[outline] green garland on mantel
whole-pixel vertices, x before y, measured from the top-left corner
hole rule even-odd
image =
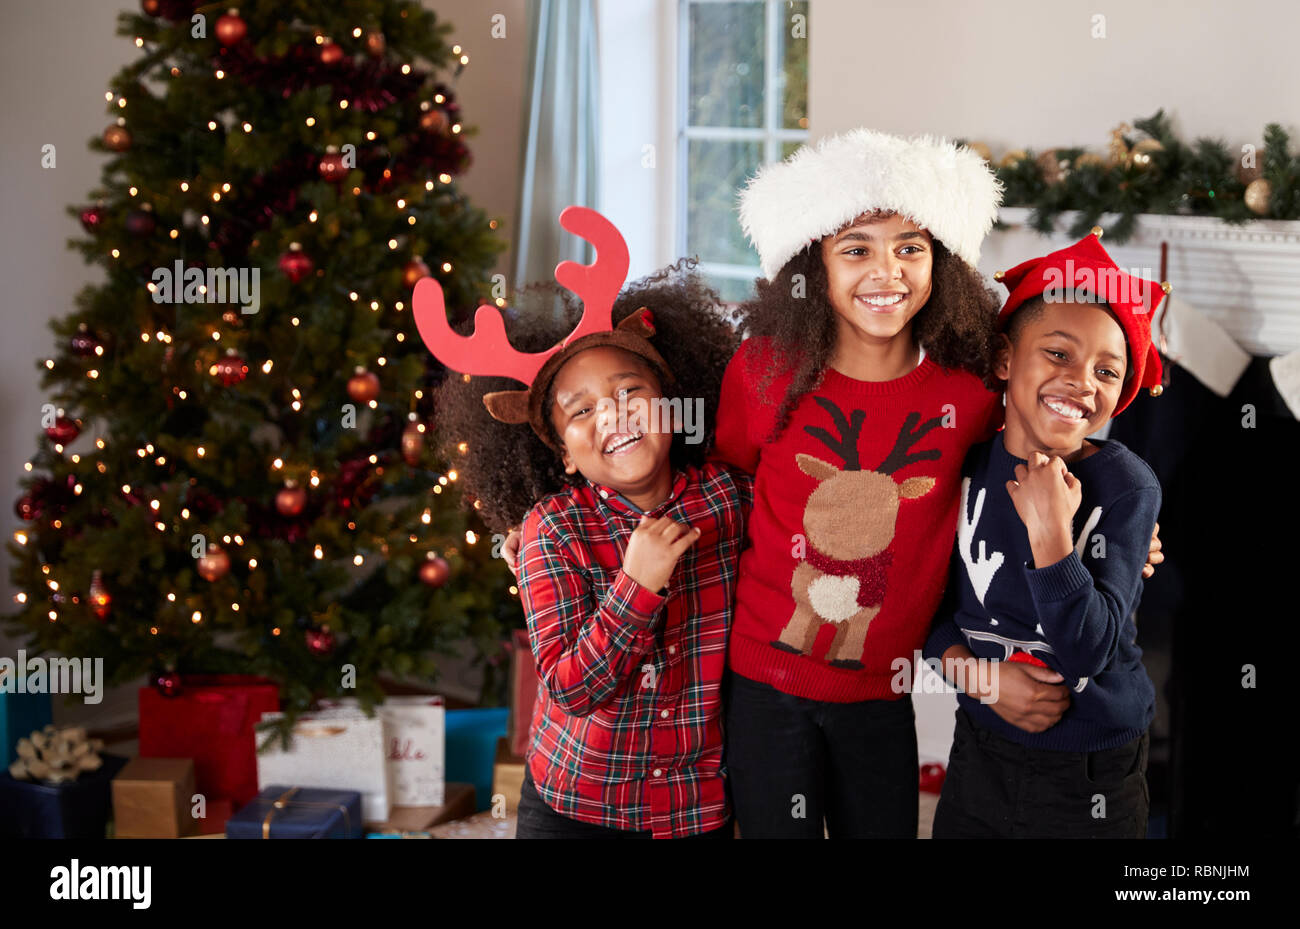
[[[1005,188],[1002,204],[1011,207],[1031,207],[1029,226],[1043,235],[1053,232],[1058,215],[1069,210],[1079,212],[1068,233],[1080,239],[1107,214],[1119,214],[1106,231],[1107,241],[1122,243],[1133,234],[1139,214],[1211,216],[1236,225],[1263,218],[1287,220],[1300,219],[1300,154],[1290,154],[1288,133],[1276,122],[1265,126],[1263,149],[1255,151],[1253,168],[1242,150],[1231,150],[1221,139],[1199,138],[1189,146],[1176,137],[1162,108],[1152,116],[1115,129],[1106,154],[1097,154],[1080,147],[1006,152],[995,171]],[[970,141],[971,147],[989,159],[987,145]]]

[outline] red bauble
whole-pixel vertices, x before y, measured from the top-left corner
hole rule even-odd
[[[429,557],[420,565],[419,572],[420,581],[430,588],[439,588],[450,578],[450,566],[444,559],[431,553]]]
[[[205,555],[198,559],[198,572],[206,581],[215,582],[227,574],[230,568],[230,557],[225,551],[213,544],[209,544]]]
[[[167,697],[174,697],[180,695],[182,688],[181,675],[172,669],[158,673],[154,681],[156,689],[163,695]]]
[[[347,383],[347,392],[354,401],[361,404],[367,404],[378,397],[380,389],[380,380],[374,373],[358,367],[355,374]]]
[[[282,254],[279,260],[279,266],[282,272],[289,278],[292,283],[297,284],[304,278],[311,274],[314,269],[314,265],[310,257],[303,252],[299,243],[295,242],[290,245],[289,251]]]
[[[236,10],[230,10],[216,21],[215,28],[216,37],[221,44],[228,47],[236,44],[243,40],[247,34],[247,23],[239,17]]]
[[[101,206],[95,206],[86,208],[80,212],[79,217],[82,224],[86,231],[92,233],[96,232],[107,215],[105,209]]]
[[[403,287],[412,290],[420,279],[431,276],[431,271],[422,259],[417,257],[413,259],[404,266],[402,276]]]
[[[307,647],[313,654],[320,656],[328,656],[335,648],[335,637],[327,625],[319,627],[305,630],[304,636]]]
[[[125,219],[124,226],[129,233],[137,237],[143,238],[151,235],[156,227],[156,221],[151,211],[142,209],[129,212]]]
[[[89,588],[89,604],[92,611],[98,619],[102,621],[107,619],[111,611],[111,597],[102,581],[102,573],[98,570],[94,570]]]
[[[26,493],[19,498],[15,503],[14,509],[16,514],[23,520],[29,521],[39,517],[41,511],[40,507],[31,493]]]
[[[424,447],[424,430],[422,424],[416,421],[411,421],[404,429],[401,436],[400,445],[403,458],[408,465],[415,466],[420,462]]]
[[[70,350],[79,357],[85,357],[97,354],[97,350],[102,346],[102,342],[91,332],[85,322],[78,325],[78,331],[71,338],[69,342]]]
[[[450,120],[442,109],[435,107],[422,114],[419,122],[422,129],[438,134],[444,134],[450,126]]]
[[[224,386],[230,386],[241,381],[247,376],[248,366],[236,352],[232,349],[223,357],[213,364],[210,372],[219,379]]]
[[[142,10],[146,15],[155,16],[159,15],[161,5],[160,0],[142,0],[141,5]]]
[[[81,429],[77,422],[64,416],[58,416],[52,425],[45,430],[46,434],[52,441],[62,445],[66,445],[77,438]]]
[[[318,172],[323,179],[331,181],[342,180],[348,173],[344,163],[344,156],[336,151],[328,151],[321,158],[318,167]]]
[[[301,514],[306,504],[307,496],[305,489],[290,482],[277,493],[275,505],[278,512],[282,515],[290,517],[295,517]]]
[[[332,42],[327,42],[321,46],[319,54],[319,59],[321,63],[328,66],[339,63],[344,57],[344,51],[340,46]]]
[[[115,152],[123,152],[130,148],[132,140],[130,132],[123,126],[111,125],[104,130],[102,137],[105,144],[109,149]]]

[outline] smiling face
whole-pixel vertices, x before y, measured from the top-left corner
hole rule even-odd
[[[672,422],[654,422],[658,418],[649,414],[654,400],[662,396],[661,383],[649,364],[639,356],[615,347],[603,346],[581,351],[563,365],[552,382],[550,418],[564,449],[562,458],[567,473],[580,473],[591,481],[611,488],[648,509],[641,501],[653,498],[662,486],[665,497],[671,480]],[[627,411],[624,423],[617,420],[621,397]]]
[[[1013,321],[1009,337],[1004,334],[995,373],[1007,383],[1005,446],[1010,454],[1027,460],[1032,450],[1063,457],[1067,462],[1083,453],[1085,437],[1105,424],[1116,407],[1127,372],[1126,343],[1122,328],[1103,304],[1054,301],[1027,308],[1027,318]]]
[[[884,342],[891,340],[908,325],[930,297],[933,256],[930,234],[899,214],[867,214],[822,241],[822,255],[828,278],[828,296],[836,314],[840,341],[849,335],[862,339]]]

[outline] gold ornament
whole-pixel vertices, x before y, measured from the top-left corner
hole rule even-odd
[[[1074,160],[1074,167],[1093,166],[1104,169],[1106,162],[1099,154],[1091,152],[1085,152]]]
[[[990,149],[988,145],[980,141],[966,142],[966,147],[977,154],[987,162],[991,162],[992,158]]]
[[[1244,195],[1245,204],[1254,213],[1261,216],[1266,216],[1269,212],[1269,204],[1272,194],[1272,188],[1270,182],[1266,179],[1261,177],[1254,180],[1247,185]]]
[[[1023,150],[1017,150],[1007,151],[999,161],[998,166],[1004,168],[1009,168],[1014,167],[1027,157],[1027,153]]]
[[[1061,182],[1069,172],[1069,162],[1060,158],[1058,150],[1050,149],[1037,156],[1036,163],[1046,184],[1053,186]]]
[[[1123,137],[1125,133],[1131,131],[1132,127],[1126,123],[1122,123],[1111,131],[1111,139],[1108,144],[1107,159],[1109,164],[1114,165],[1127,162],[1129,154],[1129,148]]]
[[[1157,139],[1144,139],[1135,144],[1129,154],[1127,163],[1142,170],[1148,169],[1152,164],[1151,153],[1165,150],[1163,146]]]

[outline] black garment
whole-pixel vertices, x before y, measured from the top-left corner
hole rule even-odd
[[[1297,804],[1300,770],[1286,759],[1289,734],[1295,729],[1292,660],[1300,646],[1300,625],[1295,624],[1296,527],[1300,525],[1300,492],[1296,486],[1300,425],[1275,389],[1266,358],[1255,357],[1227,399],[1213,394],[1186,370],[1165,359],[1171,382],[1157,399],[1140,390],[1131,407],[1113,421],[1110,434],[1152,465],[1165,491],[1159,522],[1165,560],[1145,586],[1137,620],[1138,640],[1157,685],[1169,699],[1167,719],[1159,706],[1152,737],[1170,732],[1167,765],[1162,762],[1162,747],[1153,742],[1152,789],[1156,805],[1168,796],[1169,838],[1296,837],[1300,832]],[[1168,679],[1157,671],[1169,666]]]
[[[1142,838],[1146,835],[1150,797],[1145,776],[1149,749],[1149,733],[1145,733],[1123,746],[1091,752],[1066,752],[1027,748],[977,724],[965,710],[959,708],[953,746],[932,830],[933,838]]]
[[[846,838],[916,838],[918,817],[918,764],[915,720],[910,693],[897,700],[872,700],[849,703],[824,702],[788,695],[770,686],[731,672],[726,677],[726,762],[731,782],[733,803],[742,838]]]
[[[525,777],[522,785],[517,814],[516,839],[652,839],[651,831],[620,830],[569,818],[551,809],[537,792],[530,772],[525,768]],[[734,821],[728,821],[725,825],[714,830],[687,837],[691,839],[731,839],[734,835]]]

